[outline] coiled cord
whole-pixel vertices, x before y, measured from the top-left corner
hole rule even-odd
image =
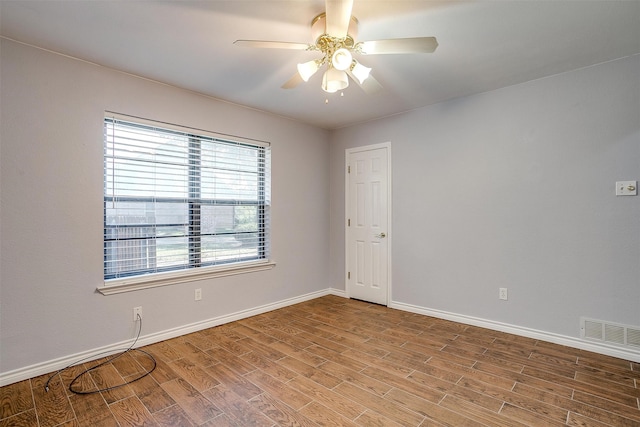
[[[128,348],[121,350],[121,352],[94,366],[89,368],[82,372],[73,379],[69,385],[69,390],[73,393],[83,395],[92,394],[109,391],[118,388],[128,385],[145,377],[152,373],[155,369],[157,365],[155,358],[150,354],[143,350],[134,348],[140,336],[142,328],[142,317],[138,314],[139,327],[137,335],[133,343]],[[75,390],[73,387],[78,380],[92,371],[110,363],[128,353],[134,351],[144,354],[151,360],[153,364],[152,368],[139,376],[120,384],[102,389],[92,390],[87,391],[83,390]],[[49,384],[54,377],[72,367],[89,359],[102,354],[111,353],[111,351],[107,351],[79,360],[55,372],[50,376],[45,384],[45,391],[49,392]]]

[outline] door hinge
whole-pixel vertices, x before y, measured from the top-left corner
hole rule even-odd
[[[350,228],[350,219],[348,219],[348,225]]]
[[[350,281],[350,272],[348,272],[347,277]]]
[[[348,169],[348,173],[350,173],[351,169],[349,164]]]

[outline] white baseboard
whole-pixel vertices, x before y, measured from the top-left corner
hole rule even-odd
[[[399,302],[392,302],[388,306],[388,307],[400,310],[470,325],[540,340],[579,349],[636,362],[640,363],[640,351],[636,351],[604,344],[586,341],[582,339],[552,333],[490,320],[432,309]]]
[[[640,352],[631,351],[611,346],[588,342],[580,339],[488,320],[392,301],[388,306],[392,308],[499,331],[541,340],[636,362],[640,363]],[[221,316],[163,331],[141,336],[138,341],[136,347],[144,346],[191,333],[271,311],[327,295],[334,295],[346,298],[348,294],[343,290],[332,288],[327,289]],[[0,374],[0,387],[31,378],[60,370],[79,361],[88,361],[119,352],[131,345],[131,340],[129,340],[47,361]]]
[[[332,295],[339,296],[344,298],[348,298],[346,291],[344,290],[334,288],[330,288],[327,293]]]
[[[344,291],[329,288],[323,290],[237,312],[178,327],[142,336],[138,340],[136,347],[148,345],[216,326],[239,320],[274,310],[331,294],[343,297]],[[0,387],[45,374],[54,372],[81,361],[90,361],[123,351],[131,345],[132,339],[102,347],[62,357],[0,374]]]

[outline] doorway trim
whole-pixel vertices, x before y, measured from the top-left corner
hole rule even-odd
[[[349,165],[351,154],[366,151],[379,149],[383,148],[387,150],[387,193],[388,197],[387,202],[387,245],[388,250],[387,257],[387,284],[386,307],[390,306],[391,302],[392,288],[392,242],[393,238],[392,225],[392,150],[392,145],[390,141],[382,143],[345,149],[345,156],[344,173],[345,179],[344,184],[345,194],[344,241],[344,246],[345,252],[344,256],[345,262],[344,276],[345,288],[347,298],[351,297],[351,291],[349,287],[349,280],[347,275],[349,270],[349,226],[348,222],[350,215],[349,208],[350,204]]]

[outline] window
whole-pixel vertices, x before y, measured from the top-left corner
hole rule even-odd
[[[153,273],[202,270],[208,267],[225,266],[234,267],[248,263],[268,261],[269,235],[270,152],[267,144],[225,138],[206,132],[142,120],[113,116],[104,119],[104,282],[115,279],[147,276]]]

